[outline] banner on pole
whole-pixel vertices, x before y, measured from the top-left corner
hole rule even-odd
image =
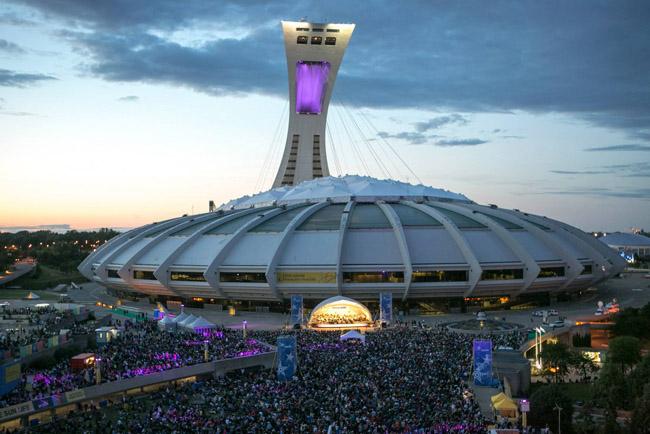
[[[302,325],[303,319],[303,296],[299,295],[291,295],[291,315],[290,322],[292,326],[297,324]]]
[[[279,336],[277,342],[277,355],[278,359],[277,374],[277,378],[282,381],[291,380],[295,374],[297,367],[296,336],[288,336]]]
[[[388,293],[384,292],[385,293],[380,293],[380,322],[384,322],[388,323],[392,322],[392,293]]]
[[[480,386],[492,386],[492,340],[481,340],[477,339],[473,341],[473,374],[474,384]]]

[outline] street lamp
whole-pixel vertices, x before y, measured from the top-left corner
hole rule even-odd
[[[542,334],[546,333],[546,329],[545,331],[543,327],[535,327],[535,363],[537,367],[537,369],[542,369],[542,360],[539,354],[542,350]],[[538,334],[539,336],[539,347],[538,344]]]
[[[243,320],[242,326],[243,334],[243,338],[246,339],[247,335],[247,321],[245,320]]]

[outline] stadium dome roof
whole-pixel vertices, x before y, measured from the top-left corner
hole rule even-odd
[[[585,288],[621,271],[625,264],[616,252],[589,234],[556,220],[519,211],[479,205],[462,195],[424,186],[357,176],[306,181],[294,187],[282,187],[228,203],[215,212],[176,218],[143,226],[122,234],[100,247],[79,266],[80,271],[89,278],[114,288],[187,299],[197,297],[225,299],[282,300],[295,293],[316,301],[338,295],[367,300],[377,300],[379,292],[393,292],[395,297],[404,299],[519,294],[538,291],[571,290]]]
[[[470,202],[466,196],[441,189],[421,185],[414,185],[394,180],[381,180],[367,176],[347,175],[342,177],[325,177],[306,181],[294,186],[282,186],[250,196],[245,196],[231,201],[221,206],[220,209],[239,209],[254,206],[277,204],[289,204],[309,200],[327,199],[334,200],[346,200],[352,197],[415,198],[425,198],[446,199]]]
[[[650,247],[650,238],[639,234],[618,232],[610,233],[598,239],[609,246],[644,247]]]

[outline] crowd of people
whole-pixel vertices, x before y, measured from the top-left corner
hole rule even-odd
[[[249,433],[357,433],[484,433],[486,423],[468,386],[473,336],[456,334],[441,326],[427,327],[414,323],[367,333],[365,343],[340,341],[338,332],[291,331],[256,331],[251,334],[256,340],[275,343],[280,334],[295,333],[297,338],[298,370],[291,381],[278,381],[275,372],[267,370],[249,371],[238,370],[223,377],[165,388],[143,398],[131,397],[113,404],[111,412],[91,408],[84,412],[75,412],[40,428],[31,428],[30,432],[165,433],[209,432],[214,433],[244,432]],[[515,346],[521,335],[491,335],[495,345]]]
[[[244,339],[241,332],[227,329],[216,330],[206,337],[190,331],[180,331],[173,333],[159,330],[155,321],[149,320],[135,324],[127,321],[118,337],[94,351],[98,362],[78,371],[73,370],[68,359],[62,360],[49,369],[42,370],[28,369],[22,373],[21,383],[13,390],[0,398],[0,408],[34,399],[42,398],[95,384],[97,378],[95,369],[100,369],[100,380],[104,382],[144,375],[203,362],[207,347],[208,361],[219,360],[267,351],[267,347],[254,339]]]
[[[61,311],[50,306],[37,308],[33,307],[11,308],[12,309],[4,308],[0,311],[3,321],[12,321],[16,324],[12,327],[6,327],[0,334],[0,352],[4,352],[8,351],[14,354],[18,354],[20,347],[38,342],[40,340],[46,340],[50,337],[58,335],[63,326],[71,326],[75,324],[74,316],[71,311]]]

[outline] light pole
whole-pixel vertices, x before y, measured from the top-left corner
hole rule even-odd
[[[558,434],[561,434],[561,423],[560,425],[561,417],[561,413],[562,409],[556,402],[554,409],[558,411]]]
[[[540,354],[542,347],[542,335],[546,332],[545,329],[540,326],[534,329],[536,333],[535,336],[535,343],[536,365],[538,369],[541,369],[542,365]]]
[[[243,320],[242,328],[243,332],[243,338],[246,339],[247,335],[247,321],[245,320]]]

